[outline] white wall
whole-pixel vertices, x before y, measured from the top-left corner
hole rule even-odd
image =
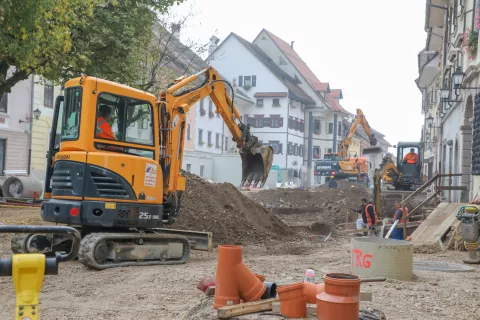
[[[194,110],[195,114],[195,150],[198,151],[211,153],[216,154],[222,153],[222,139],[224,139],[223,134],[223,120],[220,115],[215,113],[216,108],[211,99],[207,97],[203,99],[203,109],[205,110],[205,114],[202,117],[201,112],[201,103],[197,103]],[[203,130],[202,139],[204,144],[200,144],[199,139],[200,136],[199,133],[200,128]],[[209,115],[209,107],[210,103],[213,112],[214,112],[212,119]],[[220,135],[219,140],[219,147],[216,146],[216,134]],[[209,146],[208,139],[208,132],[211,132],[211,146]]]
[[[185,150],[183,158],[182,169],[189,172],[205,178],[212,179],[213,177],[213,165],[212,154],[206,153],[186,151]],[[201,174],[201,168],[203,165],[203,174]],[[188,170],[189,164],[190,166],[190,170]]]

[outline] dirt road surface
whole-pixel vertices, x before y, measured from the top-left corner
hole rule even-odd
[[[196,287],[197,282],[204,277],[214,275],[216,268],[216,252],[192,252],[190,260],[184,265],[176,266],[128,267],[99,271],[89,270],[76,261],[60,264],[59,276],[46,276],[40,296],[40,318],[49,320],[62,319],[153,319],[215,319],[213,311],[209,316],[198,314],[201,304],[210,303]],[[362,291],[373,292],[373,302],[361,302],[361,308],[372,307],[383,311],[389,320],[401,319],[444,320],[478,319],[480,307],[480,268],[475,266],[475,272],[457,273],[415,272],[418,279],[408,282],[389,280],[383,283],[362,284]],[[277,240],[261,245],[245,245],[244,250],[244,261],[254,271],[277,283],[301,282],[306,268],[314,268],[317,278],[328,272],[349,272],[350,254],[350,239],[334,237],[332,242],[313,241],[306,232],[297,232],[296,239],[285,241]],[[0,278],[0,319],[13,319],[15,302],[13,286],[10,278]],[[6,210],[0,208],[0,222],[7,224],[40,222],[37,209]],[[466,252],[449,252],[442,254],[415,254],[415,260],[436,260],[460,263]],[[0,235],[0,257],[10,256],[9,242],[10,235]],[[262,316],[257,319],[282,319],[278,316]],[[288,218],[296,218],[282,215],[282,220],[288,224]]]

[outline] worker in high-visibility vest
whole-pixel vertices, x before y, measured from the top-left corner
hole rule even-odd
[[[411,148],[409,153],[407,153],[404,157],[402,162],[405,164],[418,164],[419,158],[418,154],[416,153],[414,148]]]
[[[358,209],[352,209],[352,211],[362,214],[362,218],[356,219],[356,224],[357,230],[365,229],[369,229],[370,233],[375,233],[375,225],[378,220],[378,218],[375,212],[373,204],[364,197],[361,200],[361,209],[357,210]],[[364,232],[365,237],[369,232]]]
[[[400,240],[404,240],[404,229],[399,227],[403,224],[404,214],[404,213],[401,207],[401,205],[399,201],[395,201],[394,206],[395,206],[394,217],[394,221],[399,220],[396,227],[392,232],[391,235],[392,239]]]
[[[112,131],[112,129],[109,123],[111,120],[112,116],[112,112],[110,108],[106,105],[101,105],[99,108],[98,112],[99,116],[97,119],[96,132],[96,137],[104,139],[115,140],[116,140],[116,138]]]

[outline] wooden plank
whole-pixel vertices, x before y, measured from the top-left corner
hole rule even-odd
[[[269,299],[252,302],[247,303],[243,303],[235,305],[222,307],[217,309],[217,314],[218,318],[223,319],[231,318],[232,317],[237,316],[259,312],[272,310],[272,304],[275,302],[280,301],[276,298],[272,299]]]
[[[428,230],[433,221],[435,220],[437,215],[446,207],[447,207],[448,203],[444,202],[441,202],[429,215],[422,224],[421,223],[411,236],[413,242],[421,238],[425,232],[428,232]]]
[[[468,187],[466,186],[440,186],[436,189],[439,191],[450,191],[457,190],[464,191],[468,191]]]

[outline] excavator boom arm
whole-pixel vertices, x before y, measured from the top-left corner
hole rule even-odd
[[[345,159],[348,155],[347,152],[351,141],[356,131],[359,124],[361,124],[365,131],[370,141],[370,146],[376,146],[377,140],[372,132],[372,130],[361,109],[357,109],[357,113],[351,124],[351,125],[344,138],[341,142],[339,149],[339,156]]]
[[[162,94],[160,103],[164,102],[165,110],[162,114],[162,126],[166,129],[172,128],[172,139],[169,148],[169,140],[162,144],[167,148],[167,154],[173,155],[171,166],[175,162],[174,168],[179,172],[181,165],[181,156],[175,156],[183,154],[183,139],[186,117],[186,113],[198,102],[208,95],[216,107],[216,111],[223,119],[239,149],[242,160],[242,185],[249,185],[253,183],[256,187],[260,182],[260,187],[265,183],[273,161],[273,148],[269,146],[264,146],[259,142],[257,137],[251,134],[249,125],[241,122],[241,116],[233,103],[234,95],[233,87],[218,74],[213,68],[209,67],[199,73],[179,79]],[[187,90],[188,85],[201,77],[205,77],[202,83]],[[169,185],[175,186],[174,175],[170,175],[172,179]],[[232,93],[232,99],[228,94],[227,85]],[[170,188],[172,192],[176,188]],[[180,89],[184,90],[177,94]],[[170,123],[170,127],[165,126]]]

